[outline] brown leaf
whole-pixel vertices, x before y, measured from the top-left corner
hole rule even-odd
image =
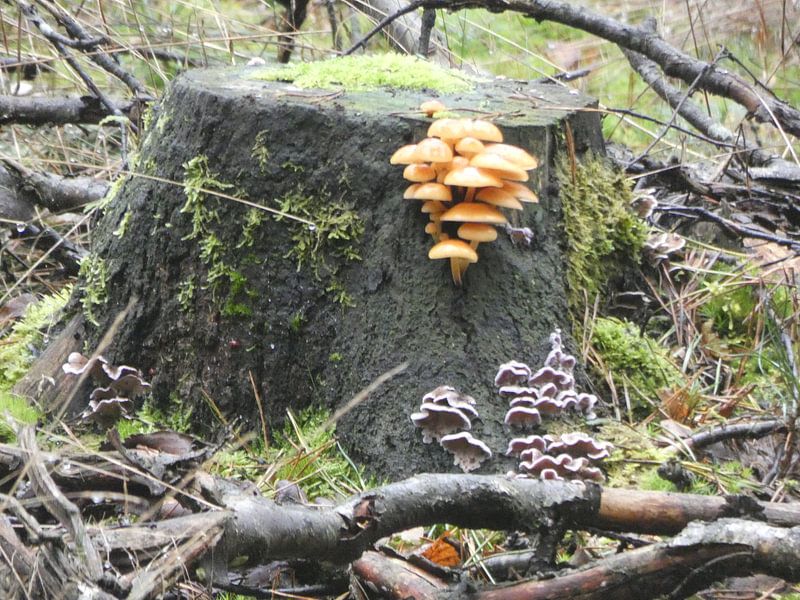
[[[5,322],[21,317],[25,314],[28,306],[36,301],[37,299],[35,295],[28,293],[24,293],[11,299],[0,308],[0,325],[5,324]]]
[[[434,563],[444,567],[453,568],[459,565],[461,561],[458,550],[450,539],[450,532],[445,532],[426,549],[420,554],[425,558]]]

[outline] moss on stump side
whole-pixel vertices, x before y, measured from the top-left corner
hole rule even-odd
[[[115,363],[132,364],[151,374],[155,401],[167,407],[172,397],[193,405],[196,428],[212,428],[216,409],[260,431],[258,402],[262,403],[270,431],[280,427],[289,406],[297,410],[316,403],[335,410],[384,372],[408,360],[409,369],[382,386],[338,422],[337,432],[353,459],[382,477],[399,478],[418,472],[454,470],[451,457],[435,445],[425,445],[409,419],[426,391],[447,383],[477,398],[482,419],[472,430],[497,452],[483,472],[504,472],[508,467],[502,454],[508,436],[501,426],[507,403],[496,396],[492,382],[497,365],[512,358],[540,364],[548,350],[551,330],[569,325],[565,284],[564,226],[555,179],[555,157],[561,150],[561,126],[568,119],[580,151],[602,148],[598,113],[580,110],[594,102],[558,87],[509,82],[470,83],[470,89],[450,93],[390,88],[341,91],[307,89],[298,94],[296,84],[253,79],[253,69],[190,71],[174,81],[140,155],[150,177],[130,177],[112,200],[96,232],[95,249],[108,265],[106,303],[93,308],[98,325],[90,329],[90,343],[97,340],[131,297],[138,300],[116,334],[108,357]],[[533,173],[531,185],[540,193],[541,202],[512,217],[514,225],[534,230],[533,245],[515,245],[503,232],[496,242],[481,247],[480,260],[466,272],[464,288],[453,287],[447,264],[426,259],[430,241],[418,203],[403,200],[402,170],[387,163],[394,149],[424,136],[430,122],[417,111],[420,102],[437,96],[452,111],[463,109],[501,115],[496,121],[508,141],[539,156],[543,166]],[[125,220],[125,236],[112,235]]]

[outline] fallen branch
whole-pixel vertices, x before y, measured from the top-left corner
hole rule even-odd
[[[658,65],[666,75],[680,79],[689,84],[697,80],[697,88],[733,100],[747,109],[748,113],[759,121],[773,124],[780,129],[800,138],[800,111],[773,96],[757,91],[755,87],[729,71],[713,67],[708,63],[697,59],[674,47],[655,33],[645,28],[624,24],[575,4],[550,0],[417,0],[383,19],[378,25],[344,54],[350,54],[364,45],[372,36],[402,16],[420,9],[462,10],[472,8],[483,8],[493,12],[515,11],[539,21],[552,21],[585,31],[614,43],[620,47],[641,54]]]
[[[785,176],[787,172],[792,172],[800,181],[800,168],[793,164],[748,143],[719,123],[715,121],[699,106],[688,98],[688,92],[683,92],[668,83],[655,62],[634,51],[622,49],[631,66],[653,90],[664,100],[682,117],[704,135],[707,140],[726,149],[733,148],[736,155],[746,166],[769,167],[770,171],[780,169],[781,175]],[[641,26],[650,31],[655,32],[655,19],[649,19]]]
[[[728,519],[708,524],[694,523],[672,540],[605,558],[578,570],[559,573],[554,577],[523,582],[470,592],[461,585],[450,583],[416,568],[397,558],[389,558],[375,552],[369,552],[353,564],[354,574],[379,589],[387,590],[389,598],[421,600],[434,597],[440,600],[458,599],[475,600],[560,600],[566,598],[585,600],[644,600],[666,595],[670,598],[685,598],[719,580],[729,576],[756,573],[764,573],[792,581],[800,579],[800,528],[780,529],[752,521]]]
[[[391,575],[389,567],[367,568],[364,564],[381,558],[366,554],[378,540],[408,528],[446,522],[461,527],[527,532],[539,542],[539,556],[529,560],[552,565],[554,546],[566,529],[600,529],[606,531],[674,535],[696,520],[711,521],[733,516],[758,519],[759,551],[767,555],[780,535],[800,537],[800,506],[760,502],[735,496],[725,498],[601,488],[595,484],[519,479],[497,476],[435,474],[418,476],[367,491],[332,507],[292,503],[280,504],[259,495],[253,487],[213,477],[198,471],[191,452],[182,456],[128,448],[128,461],[117,452],[72,456],[38,451],[31,433],[23,433],[23,448],[0,446],[0,474],[5,487],[19,485],[24,477],[33,481],[39,503],[29,501],[22,514],[17,502],[3,502],[4,512],[14,514],[15,507],[29,531],[39,532],[38,522],[55,518],[72,533],[67,537],[36,534],[48,564],[62,565],[54,572],[57,583],[74,576],[102,590],[122,590],[128,598],[150,598],[159,593],[161,582],[170,582],[201,565],[208,578],[225,586],[236,585],[229,577],[230,564],[265,565],[277,560],[305,560],[343,564],[364,557],[356,571],[374,582]],[[724,543],[702,541],[652,546],[593,563],[589,568],[553,579],[471,592],[445,581],[400,562],[398,577],[414,579],[405,589],[435,589],[446,597],[472,597],[479,600],[531,597],[596,597],[620,589],[618,597],[651,597],[637,593],[666,593],[678,587],[694,589],[692,584],[680,583],[696,568],[746,550],[748,531],[735,523],[739,537]],[[153,507],[174,495],[192,497],[195,513],[153,522],[145,520],[129,527],[84,527],[79,509],[91,510],[94,503],[73,504],[67,496],[68,489],[85,499],[104,494],[128,505],[131,491]],[[95,560],[76,575],[75,566],[63,570],[71,543],[82,547],[84,556],[91,557],[95,548],[115,570],[113,576],[106,566],[99,578]],[[18,574],[33,573],[44,565],[29,552],[22,552]],[[796,550],[781,554],[769,573],[795,576],[788,563]],[[11,534],[0,522],[0,545],[11,550],[22,542]],[[755,558],[751,567],[760,569],[767,559]]]
[[[765,240],[790,249],[800,253],[800,242],[792,239],[771,234],[759,229],[745,225],[741,225],[718,215],[707,209],[701,207],[658,205],[653,211],[678,216],[689,216],[715,223],[724,229],[740,237]]]
[[[96,124],[113,114],[110,110],[97,99],[89,96],[75,97],[58,97],[14,96],[0,95],[0,125],[10,124],[43,125],[61,125],[69,123],[80,124]],[[123,102],[114,101],[122,115],[129,116],[134,109],[140,106],[139,101]]]

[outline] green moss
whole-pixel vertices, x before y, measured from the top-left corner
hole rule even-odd
[[[181,209],[182,213],[191,214],[192,230],[184,239],[196,239],[208,234],[208,228],[212,221],[219,219],[217,212],[210,207],[204,190],[217,191],[223,191],[231,189],[234,185],[222,182],[209,169],[207,157],[202,155],[194,158],[183,165],[185,173],[183,184],[186,201]]]
[[[355,303],[352,297],[341,282],[338,279],[332,278],[325,289],[326,293],[332,298],[334,302],[348,308],[355,306]]]
[[[347,306],[352,305],[352,300],[336,276],[338,269],[333,259],[347,263],[360,260],[357,248],[364,231],[364,223],[352,205],[342,200],[334,200],[323,190],[315,197],[306,194],[301,187],[276,201],[280,210],[312,221],[315,225],[311,226],[295,221],[286,221],[293,245],[285,257],[295,260],[298,271],[309,267],[317,280],[326,282],[326,291],[339,303]],[[276,216],[277,221],[285,220],[280,216]]]
[[[133,434],[151,433],[159,430],[168,429],[184,433],[189,432],[192,425],[193,408],[190,403],[185,403],[177,393],[173,392],[169,398],[169,405],[165,410],[155,405],[150,398],[146,399],[134,418],[119,420],[116,426],[123,440]]]
[[[37,409],[30,405],[26,399],[7,390],[0,389],[0,442],[12,442],[17,438],[15,433],[17,426],[26,424],[29,425],[35,424],[42,415]]]
[[[14,323],[9,332],[0,342],[0,390],[9,390],[27,371],[34,357],[35,349],[41,345],[43,338],[43,330],[49,328],[55,323],[58,312],[66,305],[72,290],[72,286],[67,286],[63,290],[44,297],[27,307],[24,317]]]
[[[641,334],[638,328],[632,323],[614,318],[597,318],[593,324],[591,342],[595,350],[601,358],[603,365],[615,378],[622,379],[628,386],[635,407],[642,406],[645,401],[657,398],[656,392],[661,389],[679,384],[682,380],[682,373],[671,363],[666,349],[645,335]]]
[[[265,173],[269,163],[270,153],[266,143],[271,133],[267,130],[262,130],[256,135],[254,144],[251,150],[251,157],[257,161],[261,174]]]
[[[236,245],[237,248],[252,247],[255,241],[255,237],[256,233],[266,219],[267,217],[265,211],[253,208],[252,208],[247,211],[240,241]]]
[[[83,309],[83,314],[87,322],[95,326],[99,326],[94,309],[105,304],[108,296],[108,266],[104,259],[94,254],[89,254],[80,261],[79,278],[82,282],[80,303]]]
[[[89,213],[96,210],[104,212],[118,194],[127,180],[129,176],[125,175],[120,175],[110,184],[104,196],[96,201],[90,202],[85,205],[84,210],[85,213]]]
[[[340,57],[322,61],[291,64],[279,69],[260,70],[251,78],[272,81],[288,81],[301,88],[336,88],[343,87],[349,90],[367,90],[382,87],[388,87],[419,90],[437,90],[443,92],[458,92],[472,89],[473,85],[469,78],[463,74],[443,68],[421,59],[405,55],[390,53],[381,54]]]
[[[116,230],[111,234],[120,238],[124,237],[132,217],[132,213],[129,205],[125,211],[123,216]]]
[[[221,315],[229,317],[249,317],[253,315],[253,309],[243,300],[255,298],[256,293],[248,288],[246,277],[240,273],[233,271],[228,273],[228,294],[221,311]]]
[[[623,270],[639,263],[640,252],[647,236],[647,229],[644,223],[629,210],[632,197],[630,182],[622,172],[609,166],[600,158],[589,156],[576,166],[574,173],[566,158],[560,161],[558,171],[567,240],[569,302],[574,314],[583,314],[581,308],[586,300],[584,294],[588,294],[589,303],[604,289],[608,282],[621,274]]]
[[[213,224],[220,219],[215,201],[207,192],[222,192],[233,188],[232,184],[223,182],[210,170],[207,157],[201,155],[185,163],[184,191],[187,199],[180,212],[191,214],[192,231],[183,238],[187,240],[197,240],[200,251],[199,258],[208,268],[204,289],[210,289],[214,301],[220,296],[222,291],[226,290],[220,308],[221,314],[226,317],[252,317],[253,311],[246,301],[255,295],[248,287],[246,277],[233,266],[227,257],[229,248],[217,235],[213,230]],[[255,208],[248,211],[237,248],[253,245],[257,228],[264,222],[264,213]],[[183,307],[189,303],[194,294],[194,282],[192,278],[191,286],[179,292],[179,301]]]
[[[292,333],[297,333],[301,330],[303,325],[305,321],[305,316],[303,311],[297,311],[290,317],[289,324],[289,328]]]
[[[187,280],[183,281],[178,284],[178,301],[182,311],[185,312],[190,312],[196,291],[195,276],[191,275]]]
[[[0,441],[13,441],[15,424],[34,424],[42,414],[23,398],[11,393],[12,386],[25,375],[34,359],[35,354],[43,342],[45,331],[56,323],[59,312],[68,302],[72,288],[68,286],[58,292],[44,297],[27,307],[25,315],[11,326],[10,331],[0,342]]]

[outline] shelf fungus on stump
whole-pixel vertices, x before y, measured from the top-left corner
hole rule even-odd
[[[463,471],[468,472],[478,469],[484,461],[492,456],[492,452],[485,443],[475,438],[469,432],[461,432],[442,437],[441,444],[446,450],[454,455],[454,464],[462,468]]]
[[[500,365],[495,380],[495,385],[499,387],[499,395],[509,400],[509,410],[506,414],[505,423],[512,429],[538,428],[543,418],[554,418],[574,411],[588,418],[594,418],[594,408],[598,400],[593,394],[580,393],[576,390],[573,372],[577,359],[563,350],[560,332],[557,328],[550,336],[551,349],[542,368],[534,372],[525,364],[514,361]],[[511,476],[558,480],[567,479],[584,479],[603,481],[605,477],[596,463],[608,457],[613,447],[610,443],[596,440],[587,434],[577,431],[556,437],[549,435],[532,435],[511,438],[505,455],[519,457],[519,473],[512,472]]]
[[[429,215],[430,222],[424,230],[433,237],[434,245],[428,254],[431,259],[449,259],[453,281],[460,286],[468,265],[478,261],[477,246],[497,239],[496,225],[508,225],[508,220],[499,209],[522,210],[524,202],[538,202],[537,195],[521,182],[529,181],[528,171],[538,166],[538,160],[523,149],[503,143],[503,133],[493,124],[485,120],[442,118],[432,122],[425,139],[417,143],[401,147],[391,157],[390,164],[406,165],[403,177],[414,184],[405,191],[404,198],[445,203],[446,210],[434,205],[422,210]],[[446,109],[442,104],[426,102],[419,109],[429,117]],[[442,186],[422,190],[422,186]]]
[[[435,438],[443,448],[454,455],[454,464],[459,466],[466,472],[477,469],[483,461],[492,456],[489,447],[466,431],[456,432],[458,429],[467,430],[471,429],[471,419],[479,418],[473,397],[458,392],[454,387],[444,385],[436,388],[423,396],[420,412],[412,413],[410,417],[413,423],[422,430],[423,443],[431,443]]]
[[[113,366],[102,356],[88,358],[74,351],[68,357],[66,363],[62,365],[62,369],[66,374],[80,376],[86,372],[98,386],[90,394],[88,405],[81,415],[84,420],[92,420],[107,429],[116,423],[119,419],[128,415],[133,407],[133,400],[150,388],[150,384],[145,381],[138,370],[132,367],[123,365]]]

